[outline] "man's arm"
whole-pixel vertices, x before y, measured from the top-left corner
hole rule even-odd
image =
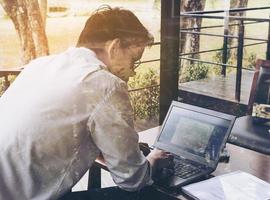
[[[117,84],[116,88],[107,96],[103,103],[99,105],[94,113],[90,118],[88,124],[91,134],[91,136],[104,157],[105,162],[112,175],[113,179],[118,186],[126,190],[131,191],[137,190],[144,186],[152,183],[150,163],[148,161],[143,155],[138,146],[138,136],[134,129],[132,108],[129,100],[127,88],[125,84],[121,85]]]

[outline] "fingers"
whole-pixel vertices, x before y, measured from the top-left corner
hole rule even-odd
[[[170,159],[171,156],[169,156],[171,155],[165,152],[164,152],[160,154],[159,153],[159,158],[164,159]]]
[[[172,168],[174,167],[173,156],[171,153],[158,149],[154,149],[147,157],[147,158],[151,165],[152,166],[158,169],[167,168]]]
[[[174,156],[170,153],[159,149],[154,149],[151,153],[155,154],[157,157],[164,158],[172,157]]]
[[[174,167],[173,156],[171,153],[158,149],[154,149],[150,154],[150,157],[155,160],[154,161],[155,165],[159,168],[164,168],[164,167],[168,168],[172,168]]]

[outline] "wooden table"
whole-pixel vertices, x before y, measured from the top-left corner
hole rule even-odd
[[[270,156],[255,152],[256,151],[249,150],[242,147],[237,146],[230,144],[226,145],[228,151],[230,155],[230,159],[229,163],[219,163],[217,168],[213,175],[219,175],[238,170],[244,171],[254,175],[261,179],[266,181],[270,183]],[[154,144],[155,139],[159,132],[160,127],[156,127],[139,133],[139,141],[148,143],[150,145]],[[175,199],[180,199],[184,200],[188,199],[180,193],[176,194],[157,188],[158,190],[171,197]],[[92,173],[92,176],[89,176],[89,180],[93,183],[100,183],[100,172],[96,173],[98,174]],[[96,167],[105,167],[100,162],[95,165],[94,171],[98,169]],[[92,180],[98,180],[97,182]],[[93,184],[90,186],[94,186]]]

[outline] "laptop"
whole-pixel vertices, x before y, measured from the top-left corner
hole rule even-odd
[[[174,188],[183,186],[200,180],[215,171],[222,151],[233,126],[235,120],[235,116],[230,115],[191,105],[173,101],[162,125],[161,130],[153,146],[156,148],[172,153],[174,157],[174,169],[170,175],[164,178],[160,177],[156,184],[168,188]]]

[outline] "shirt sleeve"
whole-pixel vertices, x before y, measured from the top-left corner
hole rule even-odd
[[[118,84],[113,91],[109,92],[107,96],[102,103],[99,104],[96,109],[94,114],[89,118],[88,125],[93,140],[102,153],[108,168],[115,183],[121,188],[128,191],[135,191],[141,189],[143,186],[152,184],[153,182],[151,178],[151,168],[149,163],[140,150],[138,144],[138,135],[134,129],[133,118],[133,110],[130,103],[126,84]]]

